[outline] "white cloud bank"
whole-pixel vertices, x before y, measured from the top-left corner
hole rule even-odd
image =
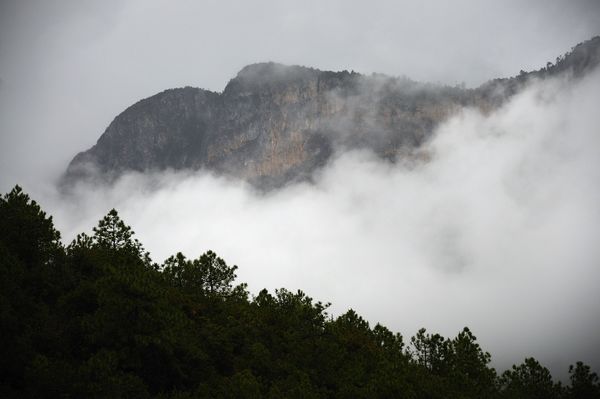
[[[390,165],[366,153],[345,153],[323,171],[315,185],[298,185],[262,196],[243,185],[206,174],[167,173],[149,176],[126,175],[112,187],[80,187],[81,192],[67,199],[39,190],[37,197],[68,240],[80,231],[88,231],[112,207],[117,208],[158,262],[179,250],[193,258],[211,248],[231,264],[239,264],[239,280],[248,282],[252,292],[280,287],[299,288],[319,300],[330,301],[335,314],[352,307],[372,322],[379,321],[408,337],[423,326],[451,337],[468,324],[495,359],[494,363],[500,370],[533,355],[558,375],[564,374],[568,365],[580,359],[600,369],[600,313],[600,244],[600,136],[597,107],[600,101],[600,73],[595,73],[573,85],[559,79],[534,85],[488,117],[469,109],[442,125],[430,145],[431,161],[417,166]]]

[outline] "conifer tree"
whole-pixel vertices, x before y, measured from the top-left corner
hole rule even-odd
[[[148,252],[145,251],[141,243],[133,237],[135,233],[130,226],[126,225],[119,216],[117,211],[113,208],[107,215],[98,222],[98,226],[93,228],[94,233],[93,238],[94,244],[101,249],[107,250],[112,253],[124,253],[139,257],[146,266],[157,268],[157,266],[153,265]]]

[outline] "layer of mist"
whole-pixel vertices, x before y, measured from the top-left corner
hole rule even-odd
[[[298,184],[265,194],[254,191],[249,185],[203,173],[126,174],[111,186],[78,186],[70,196],[62,196],[48,186],[25,187],[54,218],[67,243],[78,232],[88,232],[109,209],[115,207],[158,263],[179,250],[193,258],[212,248],[229,263],[239,265],[239,280],[247,283],[254,294],[263,287],[301,289],[318,300],[331,302],[334,315],[351,307],[374,323],[378,321],[409,337],[421,327],[452,337],[466,324],[492,354],[494,365],[501,370],[532,355],[549,367],[555,376],[565,376],[568,365],[580,360],[600,369],[600,318],[596,309],[600,299],[600,247],[596,244],[600,233],[600,168],[597,105],[600,101],[600,70],[575,83],[562,78],[535,83],[489,116],[467,108],[441,126],[426,147],[429,161],[415,164],[391,164],[367,152],[351,152],[340,155],[318,174],[315,184]]]

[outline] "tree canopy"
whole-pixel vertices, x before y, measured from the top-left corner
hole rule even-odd
[[[354,398],[600,398],[598,375],[580,361],[569,368],[569,386],[555,382],[547,369],[532,357],[499,375],[490,365],[491,355],[481,348],[474,334],[466,327],[452,339],[420,329],[406,344],[402,336],[377,323],[374,327],[352,309],[336,317],[327,312],[329,304],[317,302],[301,291],[263,290],[252,296],[244,284],[235,284],[237,266],[231,266],[210,250],[193,260],[179,253],[156,265],[114,208],[98,222],[91,236],[81,233],[65,248],[51,218],[17,186],[0,200],[0,398],[80,398]]]

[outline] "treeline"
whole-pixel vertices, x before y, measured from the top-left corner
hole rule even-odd
[[[422,330],[408,341],[379,324],[373,327],[352,310],[336,318],[327,314],[327,304],[316,302],[303,293],[280,290],[250,295],[244,284],[235,284],[236,268],[209,251],[197,259],[188,259],[179,253],[160,265],[153,263],[129,227],[122,222],[114,210],[101,220],[91,236],[81,234],[65,248],[51,219],[18,186],[0,199],[0,397],[69,398],[462,398],[600,398],[599,377],[581,362],[569,367],[569,386],[554,382],[548,370],[532,358],[499,375],[489,366],[491,355],[483,350],[467,327],[451,340]]]

